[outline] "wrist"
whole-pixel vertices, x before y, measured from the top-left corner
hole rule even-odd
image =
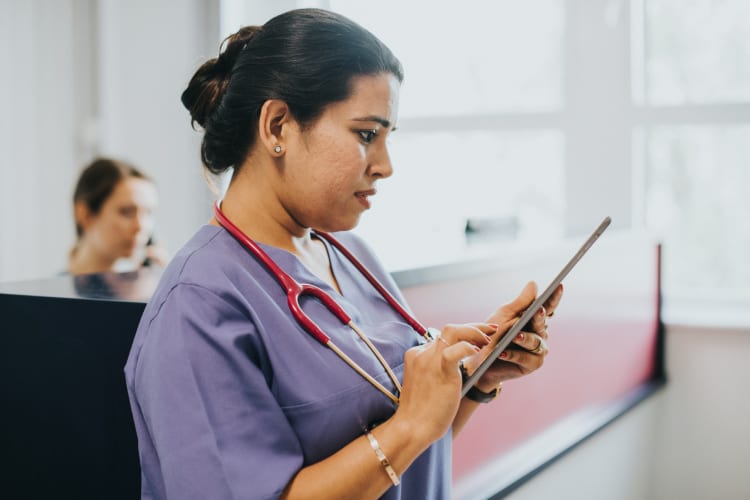
[[[470,388],[465,397],[470,400],[479,403],[488,403],[495,399],[502,389],[502,381],[493,380],[487,380],[486,374],[485,376],[479,379],[475,385]],[[460,369],[461,369],[462,378],[465,382],[469,378],[469,374],[465,366],[461,363]]]
[[[488,403],[492,401],[499,395],[502,390],[502,382],[497,385],[490,391],[482,391],[475,385],[467,392],[466,397],[470,400],[479,403]]]
[[[392,417],[377,428],[379,432],[387,432],[393,441],[400,449],[404,450],[410,447],[410,453],[420,454],[432,444],[433,440],[430,434],[428,425],[422,425],[403,415],[397,410]]]
[[[484,380],[480,379],[474,386],[479,390],[483,392],[490,392],[499,386],[503,386],[501,381]]]

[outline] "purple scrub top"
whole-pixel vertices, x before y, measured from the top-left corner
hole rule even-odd
[[[144,312],[124,371],[138,438],[142,475],[142,498],[179,499],[277,498],[300,468],[324,459],[364,433],[371,425],[391,417],[396,406],[332,352],[307,334],[291,316],[283,290],[265,268],[223,228],[204,225],[170,262],[155,293]],[[376,346],[400,379],[403,374],[403,353],[422,340],[386,302],[347,259],[326,243],[332,268],[344,296],[311,273],[289,252],[261,244],[270,257],[299,283],[313,283],[332,295]],[[450,496],[451,462],[451,432],[428,448],[402,475],[400,487],[391,487],[382,499],[442,499]],[[303,309],[344,352],[393,392],[391,380],[366,345],[315,300],[303,300]],[[340,233],[335,236],[404,304],[395,283],[363,242],[350,233]]]

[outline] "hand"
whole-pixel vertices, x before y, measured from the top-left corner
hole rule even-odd
[[[529,374],[541,367],[549,350],[547,344],[548,337],[547,319],[553,315],[562,297],[563,289],[561,284],[514,340],[512,344],[508,347],[478,381],[476,385],[482,391],[489,392],[501,382]],[[500,307],[487,322],[499,324],[498,333],[493,336],[493,341],[478,354],[464,362],[470,374],[491,351],[502,336],[520,317],[536,298],[537,288],[535,283],[530,281],[515,300]]]
[[[423,439],[427,445],[443,436],[453,422],[461,400],[462,379],[459,367],[462,359],[476,354],[490,343],[490,336],[496,332],[495,326],[482,323],[459,325],[448,325],[443,328],[440,336],[435,341],[412,348],[406,352],[403,382],[399,406],[392,419],[407,423],[415,434],[415,439]]]
[[[150,244],[145,247],[141,266],[149,266],[166,267],[169,261],[170,256],[166,249],[157,243],[158,244]]]

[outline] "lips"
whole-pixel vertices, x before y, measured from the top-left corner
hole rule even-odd
[[[374,188],[369,190],[355,192],[355,196],[366,209],[370,209],[370,202],[368,198],[376,194],[376,190]]]

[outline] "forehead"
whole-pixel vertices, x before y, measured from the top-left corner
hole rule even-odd
[[[351,85],[351,95],[346,100],[331,104],[327,111],[333,114],[340,115],[345,118],[357,118],[369,116],[377,116],[385,119],[394,124],[396,120],[400,87],[400,83],[396,77],[388,73],[382,73],[375,75],[364,75],[353,78]]]
[[[107,201],[111,201],[116,204],[135,204],[141,206],[154,207],[157,202],[157,194],[156,189],[152,182],[145,179],[134,177],[129,177],[120,181],[115,187],[110,197]]]

